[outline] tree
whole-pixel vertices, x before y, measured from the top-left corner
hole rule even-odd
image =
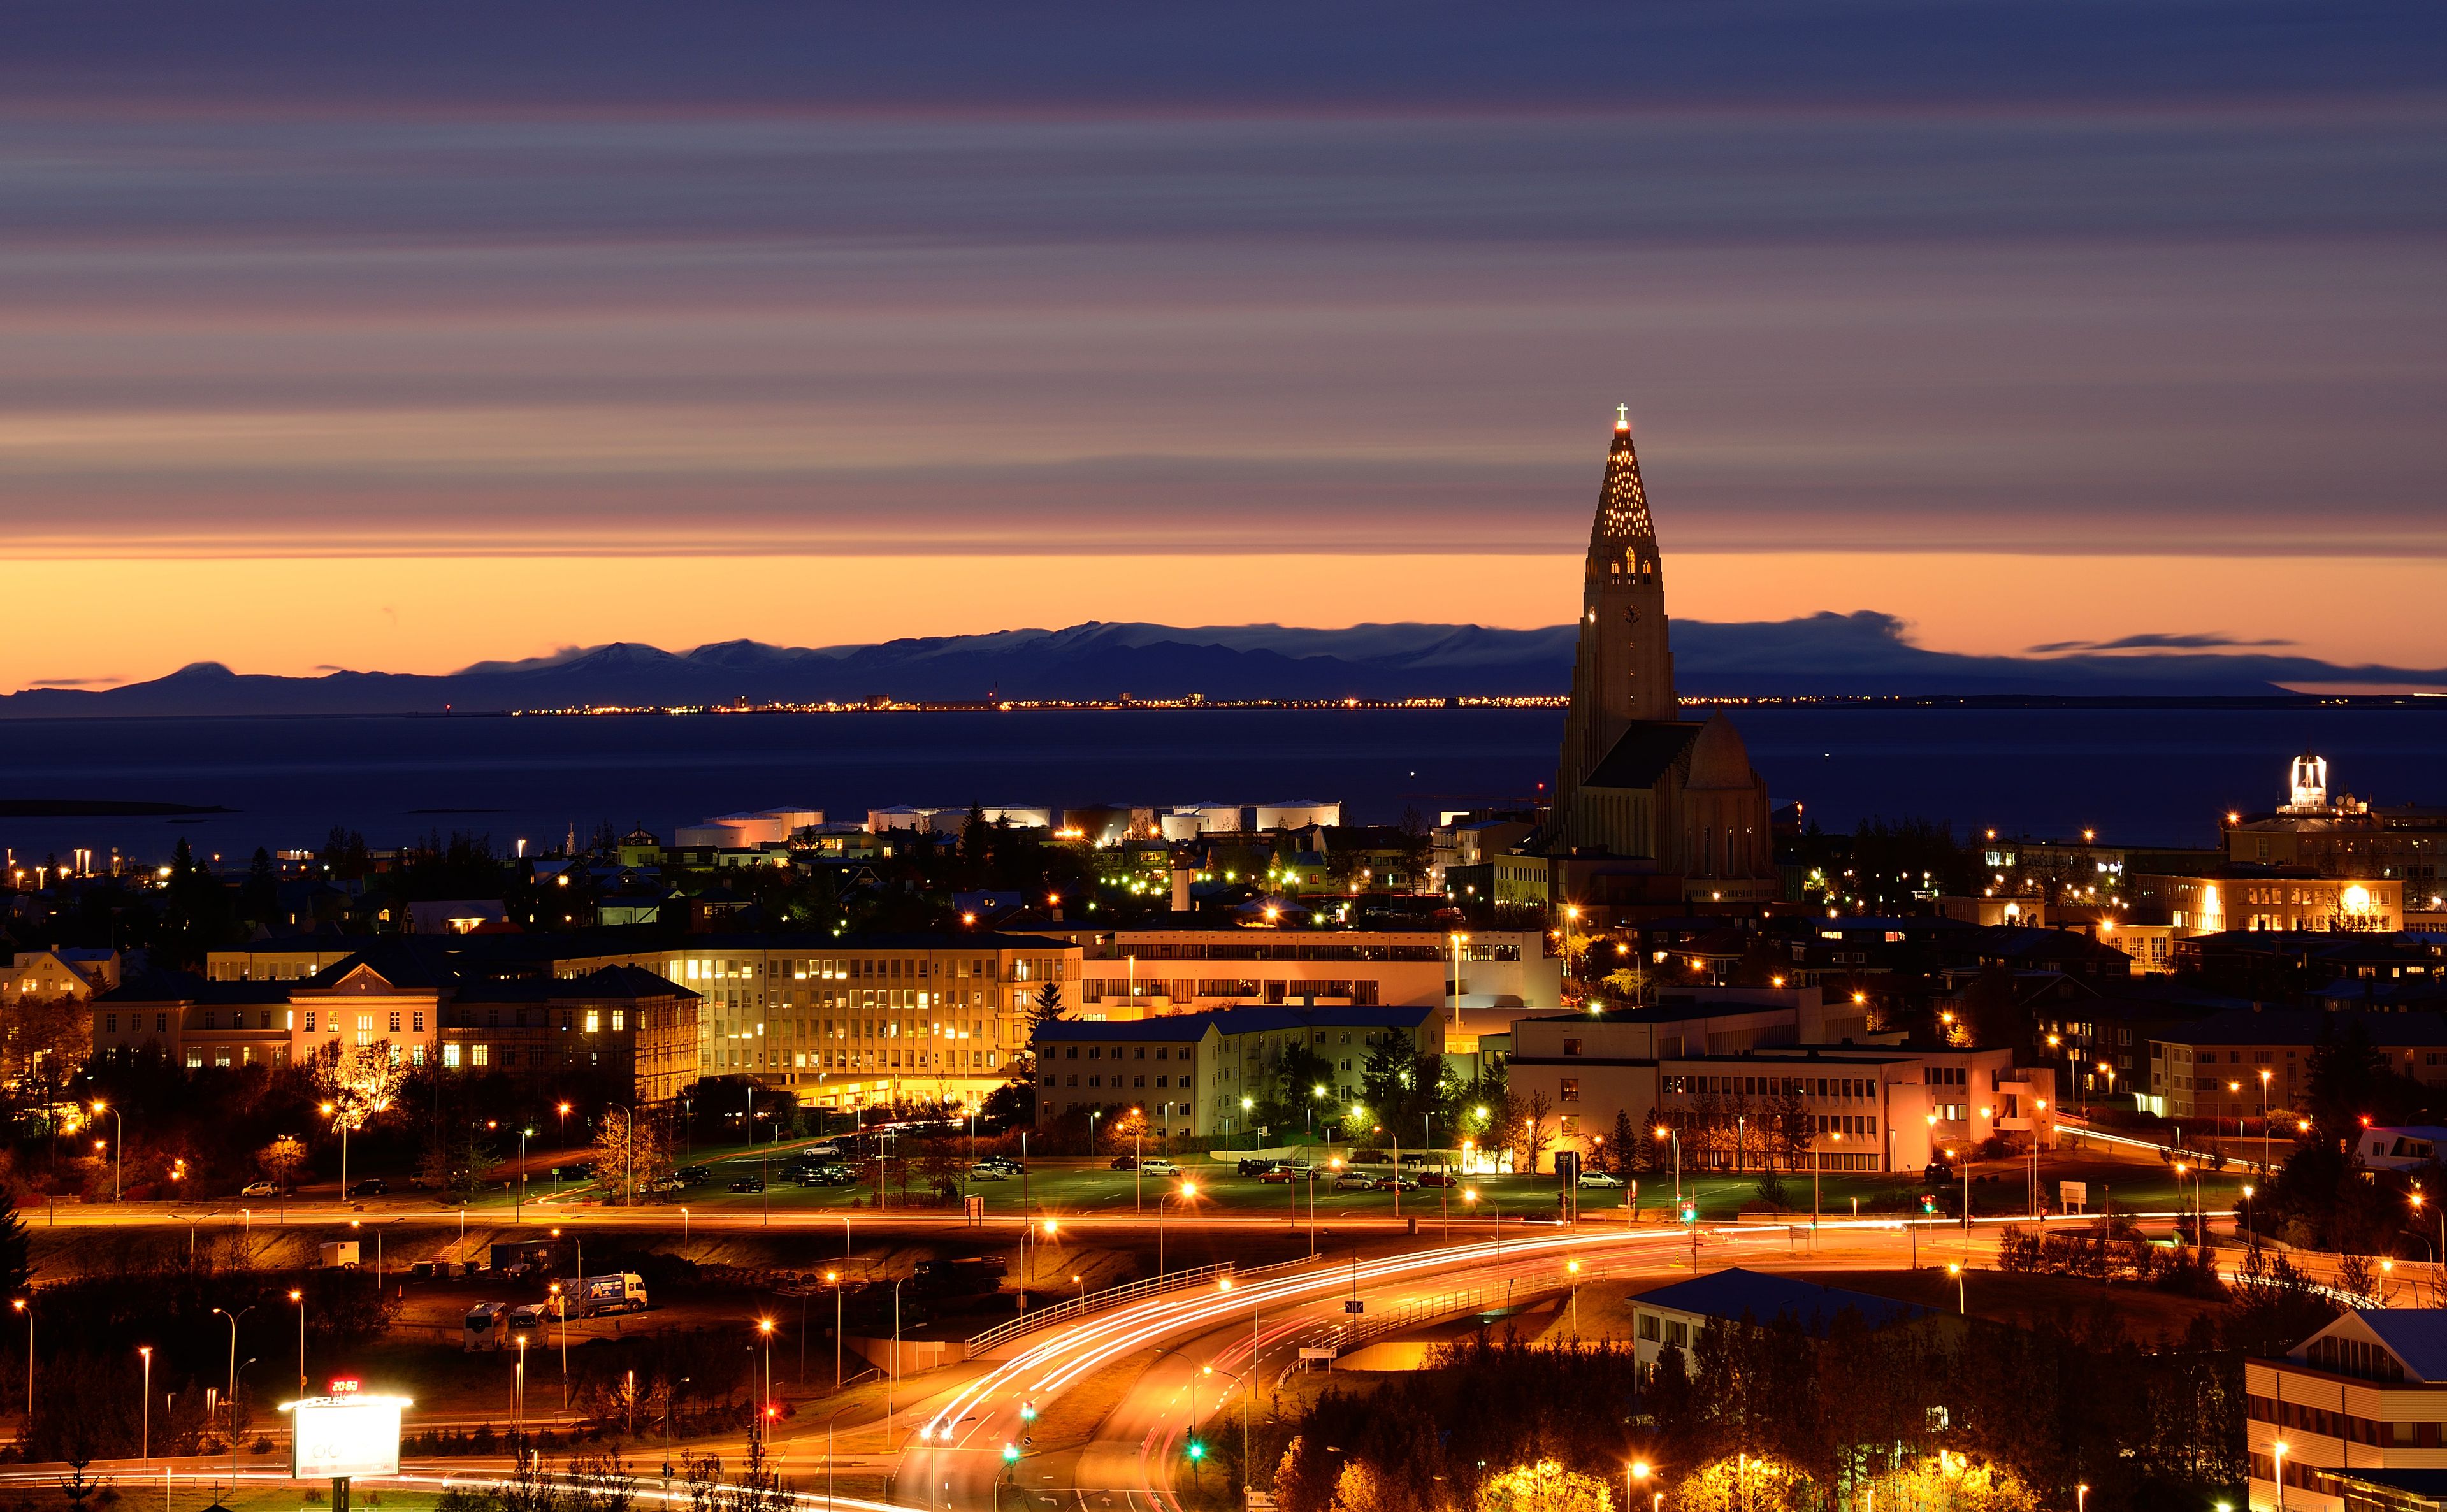
[[[1032,1000],[1027,1026],[1032,1040],[1037,1029],[1048,1023],[1063,1018],[1064,1009],[1062,990],[1058,982],[1049,980],[1043,984]]]
[[[349,1049],[329,1041],[313,1052],[310,1067],[317,1091],[329,1105],[335,1127],[343,1124],[351,1131],[362,1131],[370,1121],[390,1110],[409,1070],[387,1039]]]
[[[1607,1482],[1568,1469],[1549,1459],[1498,1472],[1481,1483],[1476,1502],[1477,1512],[1612,1512],[1612,1495]]]
[[[0,1295],[23,1295],[34,1271],[30,1254],[30,1236],[5,1186],[0,1186]]]
[[[1809,1149],[1814,1132],[1813,1116],[1794,1083],[1788,1080],[1764,1102],[1760,1119],[1763,1147],[1767,1154],[1769,1167],[1773,1169],[1777,1156],[1782,1156],[1788,1168],[1798,1168],[1803,1152]]]
[[[44,1109],[63,1100],[67,1082],[85,1068],[92,1047],[91,1011],[71,997],[63,996],[49,999],[28,999],[17,1005],[9,1032],[0,1042],[0,1066],[23,1107]]]
[[[1634,1125],[1626,1109],[1618,1109],[1608,1140],[1612,1151],[1610,1168],[1615,1175],[1627,1179],[1644,1173],[1653,1167],[1652,1140],[1649,1127]]]
[[[1603,985],[1616,993],[1629,1006],[1639,1007],[1651,1001],[1654,989],[1654,979],[1650,972],[1640,966],[1628,966],[1617,969],[1603,976]]]
[[[1525,1173],[1534,1173],[1545,1151],[1551,1143],[1553,1135],[1549,1125],[1552,1104],[1543,1089],[1533,1089],[1525,1096],[1508,1100],[1505,1110],[1507,1142],[1515,1153],[1515,1171]]]
[[[240,890],[240,915],[246,919],[259,923],[273,922],[278,911],[278,877],[270,854],[263,847],[257,847],[253,856],[247,878]]]
[[[306,1164],[307,1152],[303,1143],[294,1136],[282,1135],[259,1150],[256,1158],[257,1163],[267,1178],[275,1182],[285,1192],[293,1190],[295,1174]]]
[[[591,1158],[607,1204],[635,1205],[647,1200],[655,1182],[673,1174],[673,1168],[665,1133],[658,1124],[634,1125],[634,1111],[625,1106],[610,1108],[598,1125]]]

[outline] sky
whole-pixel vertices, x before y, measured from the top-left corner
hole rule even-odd
[[[427,671],[606,640],[835,643],[1103,619],[1553,623],[1566,619],[1616,404],[1633,417],[1680,617],[1742,620],[1868,608],[1904,615],[1923,645],[1984,653],[2140,634],[2277,641],[2339,662],[2447,665],[2446,312],[2447,11],[2416,5],[1748,0],[1605,6],[647,6],[159,4],[15,11],[0,75],[0,593],[26,611],[0,645],[0,686],[140,680],[199,659],[292,674],[332,666]]]

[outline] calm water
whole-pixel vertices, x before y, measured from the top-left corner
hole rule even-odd
[[[603,821],[658,830],[728,810],[796,803],[851,818],[886,803],[1253,802],[1339,797],[1356,821],[1523,797],[1552,775],[1559,711],[1467,709],[1060,712],[574,718],[206,720],[40,722],[0,724],[0,797],[217,803],[238,811],[178,824],[160,819],[0,819],[0,840],[24,858],[83,845],[157,860],[183,834],[205,853],[317,843],[334,822],[356,827],[378,845],[453,827],[547,844]],[[1748,710],[1737,720],[1778,803],[1799,798],[1823,824],[1849,827],[1862,817],[1921,815],[1974,826],[2059,834],[2095,826],[2108,841],[2209,844],[2218,812],[2276,803],[2287,757],[2308,747],[2327,755],[2338,787],[2390,802],[2447,803],[2447,710]]]

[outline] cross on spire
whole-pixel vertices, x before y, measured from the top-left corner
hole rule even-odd
[[[1628,429],[1627,404],[1618,404],[1618,429]]]

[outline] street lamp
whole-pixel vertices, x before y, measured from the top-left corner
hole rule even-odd
[[[1669,1125],[1659,1125],[1655,1131],[1654,1138],[1670,1140],[1671,1143],[1675,1177],[1675,1195],[1678,1210],[1681,1204],[1682,1193],[1679,1164],[1679,1131]]]
[[[229,1323],[230,1332],[228,1402],[231,1414],[231,1431],[234,1439],[236,1432],[235,1410],[237,1365],[235,1355],[237,1321],[246,1314],[255,1310],[254,1305],[234,1314],[217,1306],[211,1312],[224,1316]]]
[[[2267,1176],[2269,1171],[2269,1105],[2272,1072],[2271,1068],[2263,1068],[2258,1072],[2263,1097],[2263,1141],[2264,1146],[2262,1175]]]
[[[1194,1182],[1184,1182],[1175,1192],[1159,1195],[1159,1280],[1166,1273],[1164,1238],[1166,1206],[1168,1201],[1174,1200],[1189,1200],[1196,1197],[1198,1189]]]
[[[141,1418],[140,1466],[149,1462],[149,1410],[150,1393],[149,1387],[151,1359],[154,1351],[152,1346],[142,1346],[138,1351],[142,1361],[142,1409]]]
[[[25,1315],[28,1327],[28,1366],[27,1418],[30,1427],[34,1408],[34,1374],[35,1363],[34,1341],[34,1318],[28,1297],[12,1299],[12,1307]]]
[[[1645,1462],[1636,1461],[1625,1465],[1625,1494],[1624,1501],[1625,1512],[1629,1512],[1634,1500],[1633,1485],[1635,1482],[1644,1483],[1651,1475],[1651,1468]]]
[[[1967,1296],[1965,1292],[1964,1268],[1961,1263],[1950,1262],[1947,1267],[1948,1273],[1958,1281],[1958,1304],[1959,1315],[1967,1315]]]
[[[306,1350],[306,1310],[302,1290],[293,1289],[288,1295],[290,1300],[298,1306],[298,1341],[299,1395],[301,1399],[307,1394]]]
[[[760,1408],[757,1436],[760,1442],[769,1439],[770,1422],[773,1412],[770,1363],[770,1347],[775,1325],[771,1316],[760,1317],[757,1323],[757,1331],[762,1340],[764,1359],[764,1390]]]
[[[340,1133],[343,1146],[340,1179],[341,1197],[345,1200],[348,1196],[348,1151],[350,1125],[346,1117],[339,1112],[334,1103],[328,1101],[319,1105],[321,1112],[332,1119]]]
[[[120,1201],[121,1174],[123,1164],[123,1121],[119,1110],[98,1099],[91,1106],[96,1117],[106,1111],[114,1118],[114,1137],[111,1149],[113,1163],[113,1201]]]

